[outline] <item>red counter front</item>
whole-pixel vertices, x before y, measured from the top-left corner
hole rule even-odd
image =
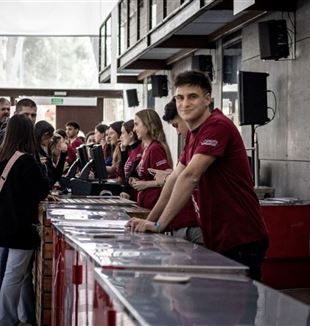
[[[310,205],[300,205],[281,205],[261,206],[262,210],[263,216],[269,231],[270,241],[269,248],[267,252],[263,266],[263,282],[275,288],[287,288],[310,287]]]

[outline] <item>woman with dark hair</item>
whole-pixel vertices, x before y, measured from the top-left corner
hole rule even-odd
[[[112,148],[112,164],[111,166],[107,166],[107,171],[110,179],[111,178],[116,178],[120,177],[120,167],[121,157],[120,142],[121,128],[123,124],[123,121],[117,121],[110,124],[108,131],[108,140]]]
[[[34,297],[32,279],[32,267],[34,250],[38,247],[40,240],[36,225],[38,221],[38,206],[40,201],[46,198],[49,191],[48,180],[42,174],[38,163],[35,158],[35,145],[32,122],[26,115],[14,115],[8,122],[5,138],[0,148],[0,175],[4,174],[4,170],[11,158],[19,151],[21,156],[14,163],[8,173],[4,184],[0,192],[0,257],[8,249],[8,256],[3,280],[0,291],[0,325],[17,325],[21,322],[25,323],[36,324]]]
[[[143,150],[141,145],[141,141],[138,139],[137,135],[134,131],[134,120],[130,120],[123,123],[121,130],[121,134],[120,138],[121,142],[121,171],[122,183],[125,184],[124,192],[120,193],[121,197],[129,199],[129,198],[135,201],[137,200],[137,191],[129,185],[129,179],[138,177],[137,171],[136,169],[141,159]]]
[[[46,121],[43,120],[36,123],[34,128],[36,147],[37,152],[42,165],[44,166],[50,185],[50,190],[55,183],[55,182],[59,180],[63,173],[67,154],[67,146],[65,142],[61,143],[61,150],[60,155],[58,161],[56,165],[53,164],[52,155],[50,145],[53,136],[54,130],[52,125]]]
[[[95,143],[97,144],[101,144],[105,161],[106,166],[111,166],[112,164],[112,147],[108,140],[108,135],[107,135],[109,127],[104,124],[100,123],[95,126]]]

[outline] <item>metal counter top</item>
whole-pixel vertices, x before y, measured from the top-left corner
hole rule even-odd
[[[247,267],[237,263],[203,247],[178,238],[160,234],[132,233],[124,229],[125,221],[107,221],[101,221],[91,222],[98,227],[86,228],[90,225],[89,221],[81,222],[62,221],[55,225],[56,229],[65,236],[66,241],[76,250],[83,252],[98,266],[115,269],[164,270],[179,272],[189,271],[197,273],[228,273],[245,275],[248,269]]]
[[[189,275],[189,281],[184,283],[172,282],[159,282],[154,280],[155,273],[151,273],[127,271],[107,271],[96,267],[95,278],[104,291],[108,294],[119,309],[129,315],[135,325],[214,325],[285,325],[304,326],[309,325],[310,315],[310,307],[259,283],[248,279],[234,279],[226,275],[226,279],[222,275],[210,277],[199,275]]]

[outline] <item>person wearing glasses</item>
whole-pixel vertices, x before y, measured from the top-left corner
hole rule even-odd
[[[147,221],[134,218],[130,220],[128,225],[133,231],[143,232],[147,230],[153,232],[161,232],[176,215],[188,201],[193,191],[197,187],[198,191],[193,193],[194,200],[206,247],[249,267],[250,277],[259,281],[261,274],[261,267],[265,253],[268,247],[268,236],[265,224],[261,215],[259,203],[253,187],[252,175],[245,149],[240,133],[232,121],[228,118],[218,109],[210,110],[211,98],[211,83],[209,78],[200,71],[185,71],[177,76],[174,83],[176,104],[179,116],[184,120],[189,130],[186,137],[186,143],[178,164],[166,182],[159,199],[149,215]]]

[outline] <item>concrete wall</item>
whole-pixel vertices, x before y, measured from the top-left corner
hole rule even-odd
[[[259,142],[261,165],[261,183],[275,188],[276,196],[296,196],[306,200],[310,198],[310,113],[310,78],[309,74],[310,52],[310,26],[308,20],[310,13],[310,2],[306,0],[298,1],[298,8],[296,12],[296,27],[297,31],[296,44],[296,58],[293,58],[292,47],[289,60],[272,60],[264,61],[260,59],[259,52],[258,26],[256,22],[243,29],[242,34],[242,70],[268,72],[267,87],[275,92],[277,101],[277,112],[274,120],[268,124],[257,129]],[[278,19],[286,18],[289,29],[293,28],[287,13],[275,13],[261,20]],[[243,139],[249,146],[250,138],[250,127],[244,126],[242,130]],[[268,105],[275,108],[275,104],[272,94],[268,93]]]

